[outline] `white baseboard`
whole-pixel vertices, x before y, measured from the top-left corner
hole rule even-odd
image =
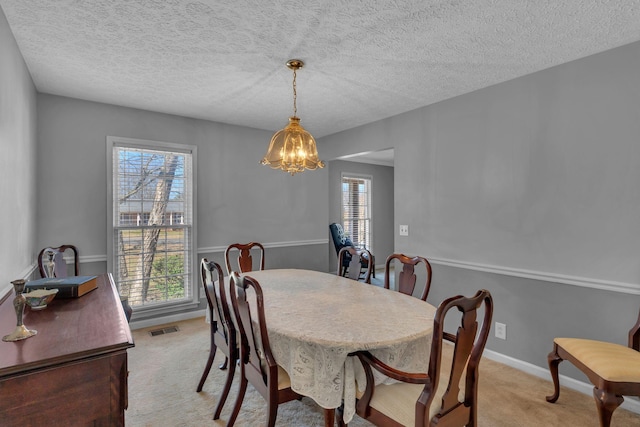
[[[489,350],[485,349],[483,356],[495,361],[506,365],[535,376],[550,381],[549,395],[553,394],[553,386],[549,370],[540,367],[524,361]],[[582,393],[591,397],[593,396],[593,385],[563,375],[559,375],[560,385]],[[633,397],[626,397],[621,407],[635,413],[640,414],[640,401]]]
[[[202,309],[203,310],[199,310],[153,318],[147,319],[141,319],[137,321],[132,321],[129,325],[131,330],[141,329],[143,328],[175,322],[192,319],[199,317],[205,317],[206,310]]]

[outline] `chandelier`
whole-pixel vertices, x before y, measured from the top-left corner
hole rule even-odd
[[[283,129],[276,132],[272,138],[267,153],[260,163],[264,165],[268,165],[274,169],[280,169],[293,175],[297,173],[302,172],[306,169],[312,170],[325,167],[324,162],[318,159],[316,144],[315,138],[300,125],[300,119],[297,115],[297,111],[296,100],[297,96],[296,89],[296,71],[304,66],[304,62],[297,59],[293,59],[288,61],[286,65],[293,70],[293,116],[289,118],[289,124]]]

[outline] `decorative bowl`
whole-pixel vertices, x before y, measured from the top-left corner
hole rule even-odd
[[[58,289],[36,289],[28,293],[22,294],[26,297],[26,302],[32,310],[41,310],[47,307],[47,304],[51,302],[55,297],[58,292]]]

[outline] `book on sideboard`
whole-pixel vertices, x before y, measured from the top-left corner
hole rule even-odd
[[[97,288],[97,280],[98,276],[67,276],[69,277],[57,278],[45,278],[28,281],[25,287],[27,290],[42,289],[58,289],[57,298],[74,298],[82,296],[91,291]]]

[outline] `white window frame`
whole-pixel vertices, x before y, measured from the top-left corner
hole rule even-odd
[[[114,203],[114,183],[115,179],[114,150],[118,148],[129,148],[147,150],[169,151],[184,154],[191,154],[191,190],[188,196],[192,220],[191,224],[186,227],[191,229],[188,244],[189,258],[187,267],[189,271],[185,276],[188,282],[185,297],[177,300],[160,302],[134,307],[133,320],[159,316],[179,311],[197,308],[199,303],[199,280],[197,244],[197,147],[193,145],[111,136],[107,136],[106,146],[107,172],[107,271],[111,272],[118,287],[118,277],[116,273],[116,245],[117,231],[123,228],[117,226],[114,217],[115,210]]]
[[[346,234],[351,238],[355,246],[365,248],[373,253],[373,216],[372,212],[373,200],[373,176],[361,174],[345,172],[342,171],[340,185],[340,193],[341,221]],[[345,209],[343,187],[345,180],[364,180],[368,181],[368,191],[367,210],[369,215],[363,219],[368,221],[368,236],[364,240],[356,241],[351,229],[350,224],[348,224],[349,218],[345,216]]]

